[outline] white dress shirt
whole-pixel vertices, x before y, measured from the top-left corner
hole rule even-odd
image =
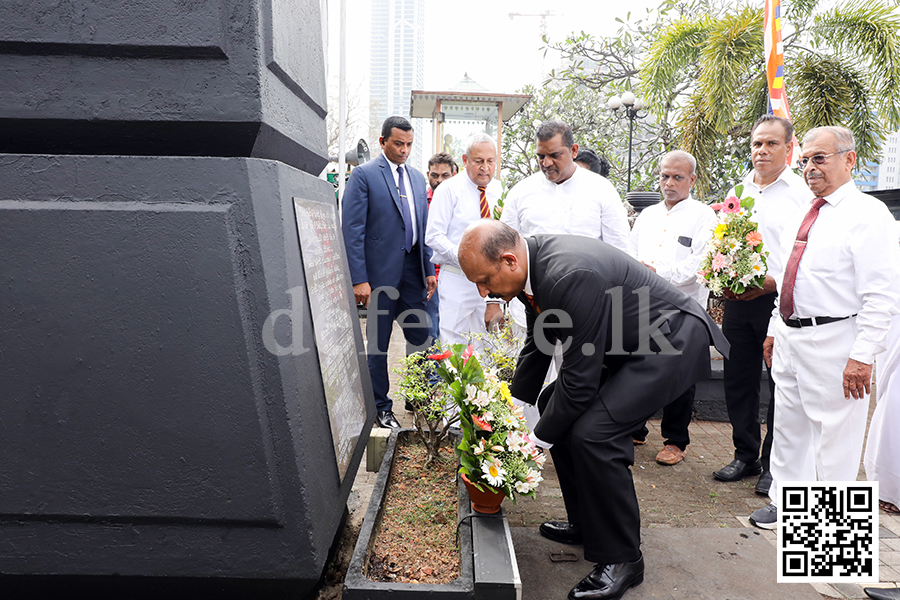
[[[807,246],[800,261],[794,288],[795,318],[804,318],[824,316],[841,317],[856,314],[857,335],[848,358],[870,365],[876,354],[885,350],[885,341],[893,315],[900,314],[900,250],[898,246],[895,221],[886,206],[880,201],[857,190],[851,180],[828,196],[809,232]],[[780,247],[782,265],[787,263],[803,218],[811,207],[811,201],[804,204],[785,225]],[[783,273],[776,278],[779,292],[782,286]],[[777,301],[772,320],[780,318]]]
[[[392,163],[385,155],[385,158],[389,165],[393,176],[394,182],[399,194],[399,175],[397,171],[398,167],[401,166],[404,177],[404,185],[406,193],[406,201],[409,208],[411,219],[411,223],[413,230],[412,241],[413,247],[417,242],[417,227],[416,210],[413,195],[413,189],[406,165],[398,165]]]
[[[629,238],[628,253],[638,260],[654,267],[658,275],[697,301],[706,310],[709,291],[698,279],[697,272],[704,256],[716,222],[715,212],[708,206],[689,196],[668,209],[664,200],[644,209],[637,218]]]
[[[435,264],[459,266],[458,255],[458,246],[463,232],[467,226],[481,218],[480,203],[480,191],[464,170],[457,175],[441,183],[434,191],[426,229],[426,243],[433,251],[432,260]],[[492,212],[502,192],[502,187],[496,179],[492,179],[486,187],[486,198]]]
[[[623,251],[627,250],[629,231],[626,211],[615,188],[606,178],[581,167],[576,167],[572,177],[559,184],[548,181],[542,172],[535,173],[516,184],[506,197],[501,220],[524,235],[545,234],[566,234],[579,235],[599,239]]]
[[[751,220],[757,223],[759,232],[762,236],[764,250],[768,252],[767,265],[767,274],[776,279],[782,273],[784,268],[779,251],[779,245],[785,224],[801,206],[805,206],[814,196],[803,179],[790,168],[785,168],[774,182],[762,188],[754,182],[755,171],[751,171],[742,182],[744,186],[743,197],[751,197],[755,199]],[[734,187],[729,191],[728,196],[734,195]]]

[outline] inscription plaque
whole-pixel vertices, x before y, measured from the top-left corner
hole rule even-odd
[[[312,320],[339,475],[343,479],[366,420],[366,409],[352,326],[351,310],[355,309],[348,298],[344,273],[343,246],[337,238],[337,217],[334,205],[294,197],[294,204]]]

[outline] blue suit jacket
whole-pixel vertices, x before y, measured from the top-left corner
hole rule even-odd
[[[390,166],[383,154],[352,171],[343,197],[342,208],[342,228],[353,286],[367,281],[372,289],[383,286],[399,287],[403,272],[405,256],[405,229],[401,211],[399,195]],[[426,276],[434,275],[434,266],[430,260],[433,251],[424,244],[427,214],[426,182],[422,174],[407,165],[416,214],[418,257],[421,264],[421,284],[424,289]]]

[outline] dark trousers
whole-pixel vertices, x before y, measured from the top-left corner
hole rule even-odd
[[[630,467],[634,464],[634,450],[630,434],[647,419],[622,424],[613,421],[602,401],[598,399],[578,420],[567,438],[553,446],[550,450],[560,483],[569,522],[581,525],[584,533],[584,559],[591,562],[612,564],[635,561],[640,557],[640,515]]]
[[[760,381],[763,363],[763,344],[777,294],[773,293],[749,301],[725,300],[722,332],[731,344],[730,357],[724,361],[724,387],[727,411],[733,428],[734,458],[748,464],[760,457],[760,430],[759,423]],[[768,470],[772,439],[774,407],[774,382],[769,371],[769,386],[770,397],[767,418],[767,434],[762,447],[762,460],[764,469]]]
[[[431,343],[433,343],[440,338],[439,317],[439,295],[436,290],[435,292],[430,300],[426,302],[426,311],[431,320],[431,327],[429,330],[429,335],[432,339]]]
[[[692,385],[680,396],[664,407],[661,423],[661,431],[664,438],[664,445],[674,445],[683,450],[690,444],[689,425],[692,419],[694,401],[695,397],[696,385]],[[645,440],[650,431],[645,423],[631,434],[634,439]]]
[[[406,255],[404,265],[404,274],[398,289],[378,288],[372,291],[367,312],[367,359],[377,410],[382,411],[392,410],[392,401],[388,398],[389,380],[387,365],[387,355],[394,320],[397,319],[401,326],[407,343],[407,352],[424,350],[428,348],[429,330],[425,308],[426,291],[421,273],[420,254],[415,250]],[[405,313],[411,309],[413,313]]]

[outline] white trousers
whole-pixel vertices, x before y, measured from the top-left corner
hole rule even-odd
[[[775,384],[775,404],[773,442],[770,467],[774,482],[769,495],[777,506],[779,500],[777,491],[779,482],[804,481],[856,481],[860,463],[868,411],[868,395],[860,399],[845,399],[843,393],[843,374],[856,334],[855,317],[838,322],[806,328],[788,328],[782,321],[777,323],[772,373]]]
[[[877,398],[877,405],[871,421],[866,446],[864,461],[867,480],[879,482],[879,498],[900,507],[900,316],[894,316],[887,341],[887,350],[876,358]]]
[[[473,333],[486,333],[484,322],[484,316],[486,305],[485,299],[481,297],[475,284],[470,281],[464,276],[441,269],[438,286],[440,318],[440,334],[442,343],[446,348],[448,344],[467,343],[466,334]],[[474,343],[475,349],[480,350],[481,344]]]

